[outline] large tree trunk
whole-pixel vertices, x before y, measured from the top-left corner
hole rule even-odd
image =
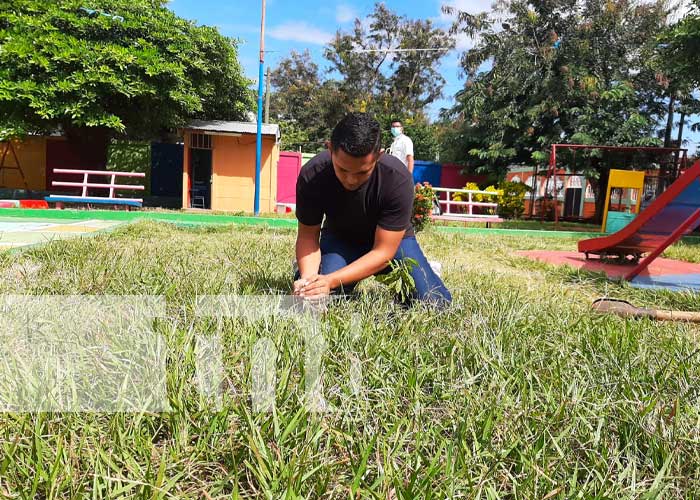
[[[605,206],[609,175],[609,169],[603,167],[598,169],[600,174],[598,179],[589,179],[590,184],[595,196],[595,213],[593,222],[596,224],[602,224],[603,217],[603,213]]]

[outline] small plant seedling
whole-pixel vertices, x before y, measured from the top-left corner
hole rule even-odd
[[[385,285],[400,298],[402,302],[407,301],[415,290],[415,282],[413,278],[410,274],[413,268],[418,266],[418,262],[414,259],[410,258],[406,258],[399,260],[394,260],[389,263],[391,271],[386,274],[377,276],[376,280]]]

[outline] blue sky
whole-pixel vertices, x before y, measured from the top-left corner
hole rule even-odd
[[[274,68],[280,60],[288,55],[292,50],[300,51],[308,50],[321,67],[326,67],[323,57],[323,48],[338,29],[347,30],[351,28],[356,17],[363,19],[373,11],[375,0],[267,0],[266,27],[266,68],[269,64]],[[260,0],[170,0],[169,7],[182,17],[195,20],[201,24],[217,26],[223,34],[240,39],[240,59],[247,76],[257,82],[258,73],[260,14]],[[431,18],[438,26],[449,27],[450,19],[441,13],[441,5],[448,4],[472,11],[487,10],[492,0],[383,0],[393,12],[412,18]],[[463,86],[458,70],[459,52],[454,50],[443,59],[441,71],[447,82],[444,89],[445,98],[431,107],[431,114],[436,115],[440,108],[450,106],[452,102],[451,96]],[[467,46],[467,40],[461,39],[457,43],[462,50]]]
[[[266,27],[266,66],[274,67],[293,50],[301,52],[308,49],[314,59],[322,68],[326,67],[322,49],[338,29],[348,30],[356,17],[363,19],[373,11],[375,0],[267,0]],[[246,74],[251,80],[257,81],[258,73],[259,35],[261,15],[259,0],[170,0],[169,7],[182,17],[204,24],[218,27],[222,34],[240,39],[239,55]],[[448,4],[462,10],[474,13],[490,9],[492,0],[383,0],[393,12],[412,18],[431,18],[437,26],[449,27],[450,19],[441,12],[441,5]],[[469,40],[460,37],[457,41],[457,49],[444,57],[440,70],[446,81],[443,98],[431,107],[430,114],[435,117],[441,107],[449,107],[452,102],[452,97],[463,85],[459,71],[459,52],[469,49]],[[684,135],[692,141],[688,146],[690,154],[694,152],[700,141],[700,134],[691,134],[687,128]]]

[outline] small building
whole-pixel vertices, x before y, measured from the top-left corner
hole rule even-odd
[[[182,208],[199,208],[226,211],[239,211],[252,212],[254,208],[257,123],[247,122],[212,121],[192,121],[182,131],[184,145],[182,197]],[[276,207],[277,173],[277,166],[280,155],[279,148],[280,130],[277,124],[263,124],[262,129],[262,150],[260,188],[260,212],[274,212]]]

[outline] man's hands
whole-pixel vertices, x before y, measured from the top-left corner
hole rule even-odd
[[[293,294],[299,296],[310,299],[318,299],[330,295],[330,293],[333,288],[332,278],[328,275],[319,275],[317,274],[305,279],[303,278],[294,282],[294,287]]]

